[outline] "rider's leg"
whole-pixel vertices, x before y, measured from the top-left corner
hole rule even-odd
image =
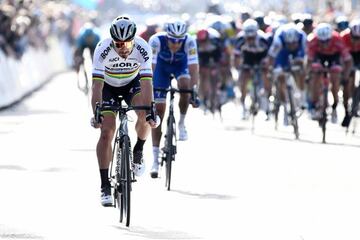
[[[201,98],[206,108],[207,106],[207,101],[209,100],[210,96],[210,78],[209,80],[210,72],[210,68],[206,67],[202,67],[200,71],[200,86]]]
[[[105,113],[104,118],[102,122],[100,137],[98,141],[96,149],[99,167],[100,171],[101,179],[101,187],[111,186],[108,177],[108,172],[109,166],[112,156],[112,147],[111,143],[114,135],[116,125],[115,114],[111,113]]]
[[[339,99],[338,94],[340,86],[340,81],[341,73],[342,69],[341,66],[336,65],[331,67],[330,71],[331,89],[332,94],[334,101],[332,107],[332,122],[335,123],[337,122],[337,114],[336,110]]]
[[[243,114],[242,118],[245,119],[246,117],[247,111],[245,103],[245,101],[247,93],[247,85],[251,74],[249,69],[242,69],[240,72],[239,76],[240,92],[241,90],[240,102],[242,106],[243,110]]]
[[[186,93],[181,93],[180,96],[179,105],[180,113],[180,117],[178,125],[179,127],[179,140],[187,140],[188,136],[187,137],[187,132],[185,126],[185,119],[189,104],[190,96],[190,94]],[[190,89],[190,78],[183,76],[184,77],[179,77],[178,82],[178,88],[181,89]]]
[[[306,97],[305,82],[306,74],[304,70],[304,66],[303,59],[297,59],[295,63],[296,66],[299,66],[299,70],[294,72],[294,75],[297,86],[300,91],[300,101],[302,106],[300,106],[304,109],[306,105]]]
[[[345,115],[348,115],[350,110],[348,106],[349,99],[351,98],[352,90],[354,85],[354,81],[355,73],[353,70],[350,75],[349,79],[344,79],[343,82],[343,104],[345,111]]]

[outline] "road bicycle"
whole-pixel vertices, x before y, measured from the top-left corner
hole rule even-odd
[[[322,90],[319,103],[320,103],[320,107],[321,115],[319,120],[319,124],[322,130],[322,143],[326,143],[326,126],[328,119],[327,120],[328,114],[327,112],[329,104],[328,100],[328,96],[330,81],[330,75],[329,77],[330,69],[329,62],[325,61],[321,70],[320,69],[321,77],[321,90]]]
[[[97,122],[101,122],[101,112],[106,111],[110,111],[117,112],[118,114],[120,124],[116,132],[116,136],[114,140],[112,155],[112,160],[110,165],[109,178],[113,190],[114,204],[114,208],[118,207],[120,211],[120,222],[126,221],[124,222],[127,227],[130,225],[131,199],[132,183],[136,182],[135,173],[134,175],[133,157],[130,138],[128,134],[128,117],[127,112],[133,110],[142,110],[149,111],[154,115],[154,103],[150,106],[132,106],[122,105],[123,99],[120,95],[118,104],[104,104],[96,103],[95,114],[95,118]]]
[[[250,95],[251,99],[251,103],[249,111],[251,118],[252,125],[251,127],[251,131],[254,132],[255,126],[255,118],[260,108],[261,102],[260,104],[261,98],[261,89],[263,86],[261,72],[262,67],[258,65],[254,65],[252,66],[247,65],[242,67],[244,69],[250,69],[253,77],[252,78],[252,85]]]
[[[347,132],[348,134],[351,121],[354,117],[359,117],[359,113],[360,95],[360,69],[356,69],[355,72],[355,76],[354,89],[352,95],[352,101],[351,106],[350,113],[348,117],[344,119],[344,121],[342,124],[342,126],[346,127],[346,134]],[[353,127],[352,133],[354,134],[356,130],[356,122],[354,122]]]
[[[300,70],[300,67],[295,65],[286,70],[286,78],[285,76],[286,82],[286,91],[289,102],[290,108],[290,112],[285,112],[283,113],[291,117],[291,124],[293,127],[294,131],[295,139],[299,139],[299,134],[298,117],[299,119],[298,111],[298,107],[297,107],[294,94],[296,89],[296,85],[294,75],[295,72]]]
[[[89,74],[91,68],[92,62],[90,51],[89,49],[84,49],[83,55],[81,56],[77,56],[74,61],[78,63],[79,65],[79,70],[76,72],[77,76],[77,88],[87,96],[89,96],[91,85],[90,86],[91,73]]]
[[[196,93],[194,89],[178,89],[170,86],[169,88],[154,88],[154,91],[159,91],[163,92],[170,93],[170,100],[168,115],[166,123],[166,133],[164,137],[165,138],[163,152],[162,150],[161,165],[162,168],[165,163],[165,171],[166,175],[165,182],[165,186],[169,192],[170,188],[171,182],[172,162],[175,160],[175,156],[177,152],[176,124],[174,113],[174,103],[175,93],[190,93],[192,101],[195,101],[196,97]],[[154,177],[156,176],[151,176]]]

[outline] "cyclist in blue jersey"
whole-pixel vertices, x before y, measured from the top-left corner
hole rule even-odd
[[[154,84],[154,88],[166,88],[170,86],[170,76],[174,75],[177,80],[178,89],[190,89],[197,85],[199,80],[199,66],[196,40],[192,36],[187,33],[187,27],[185,22],[177,20],[174,20],[166,24],[165,28],[166,32],[161,32],[154,35],[149,39],[149,43],[152,49],[153,57],[153,68],[154,74],[153,78]],[[180,94],[179,106],[180,110],[180,118],[178,126],[179,130],[179,140],[186,141],[188,137],[184,122],[190,100],[190,94]],[[157,174],[159,166],[158,158],[160,153],[159,146],[162,133],[160,125],[156,130],[152,129],[152,134],[154,161],[150,176],[157,177]],[[163,119],[166,107],[166,93],[158,91],[154,91],[154,99],[156,103],[156,110],[161,119]],[[199,101],[191,102],[194,107],[198,107]]]
[[[268,53],[269,59],[269,66],[274,67],[274,71],[275,77],[280,84],[280,95],[283,101],[285,101],[285,74],[290,71],[292,66],[297,68],[294,72],[295,79],[301,95],[300,100],[303,109],[306,103],[305,84],[305,79],[304,60],[306,52],[306,40],[307,40],[305,32],[300,29],[293,23],[289,23],[281,27],[276,31],[273,42],[270,48]],[[285,114],[284,123],[286,125],[288,124],[287,117]]]
[[[99,31],[94,25],[90,23],[86,23],[80,30],[79,35],[76,40],[76,44],[74,54],[74,69],[78,72],[80,67],[84,60],[83,55],[84,50],[87,48],[89,49],[91,56],[91,58],[93,58],[94,52],[97,45],[100,40],[100,35]]]

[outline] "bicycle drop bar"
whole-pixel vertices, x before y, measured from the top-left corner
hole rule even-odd
[[[100,105],[100,103],[96,103],[95,115],[95,119],[99,119],[102,111],[111,111],[118,112],[122,114],[124,114],[129,111],[134,110],[140,110],[149,111],[153,111],[155,102],[153,102],[152,101],[151,106],[125,106],[117,104],[112,104],[110,105],[106,104]]]
[[[169,92],[185,93],[189,93],[194,94],[194,90],[192,89],[179,89],[171,87],[167,88],[154,88],[154,91]]]
[[[175,93],[190,93],[191,95],[191,101],[195,101],[197,97],[197,92],[193,89],[178,89],[173,87],[169,87],[167,88],[154,88],[154,91],[169,92],[173,95]]]

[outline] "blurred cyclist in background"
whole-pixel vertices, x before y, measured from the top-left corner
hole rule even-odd
[[[336,27],[336,31],[340,33],[341,32],[345,30],[349,27],[349,21],[347,17],[342,15],[343,16],[338,16],[335,20]]]
[[[265,60],[269,46],[264,32],[260,30],[256,21],[252,19],[249,19],[244,22],[241,32],[237,36],[234,47],[234,52],[235,56],[234,61],[235,68],[239,70],[239,82],[241,93],[240,102],[242,106],[243,111],[242,116],[243,119],[247,119],[248,111],[245,104],[245,100],[247,93],[247,89],[248,81],[253,78],[253,71],[251,71],[254,66],[259,66],[261,70],[262,79],[263,81],[262,85],[264,86],[265,90],[262,95],[263,95],[263,106],[268,112],[268,96],[270,92],[271,86],[269,81],[267,77],[267,67],[265,63]]]
[[[199,79],[199,69],[197,47],[196,40],[187,33],[187,28],[186,23],[180,20],[172,20],[166,24],[165,28],[166,32],[161,32],[154,35],[150,38],[149,43],[152,48],[153,58],[154,84],[154,88],[168,88],[171,83],[170,75],[174,75],[177,81],[177,85],[179,89],[190,89],[198,85]],[[185,126],[185,119],[190,99],[190,94],[182,93],[179,100],[180,118],[178,125],[179,131],[179,140],[183,141],[188,139],[188,135]],[[159,147],[162,133],[160,125],[157,129],[153,129],[152,134],[154,160],[151,172],[151,177],[157,178],[159,166],[158,160],[160,151]],[[162,120],[164,116],[166,107],[166,92],[154,91],[154,98],[156,102],[156,110]],[[194,107],[198,107],[199,102],[190,102]]]
[[[301,98],[300,99],[302,107],[305,109],[306,98],[305,89],[305,74],[304,65],[306,49],[306,34],[302,30],[298,29],[294,23],[290,23],[283,26],[278,29],[275,34],[274,40],[269,50],[269,65],[270,67],[274,66],[274,73],[276,78],[280,84],[280,95],[282,102],[286,102],[286,98],[285,91],[286,87],[285,82],[286,73],[292,71],[293,71],[295,79],[301,94]],[[288,118],[287,114],[284,114],[284,125],[288,125]],[[296,71],[292,70],[295,66],[299,67]],[[284,103],[285,112],[287,112],[286,105]]]
[[[314,25],[313,18],[311,14],[305,13],[307,14],[303,14],[302,21],[303,26],[302,30],[308,35],[312,33],[314,29]]]
[[[93,59],[94,52],[97,45],[100,40],[100,33],[98,29],[91,23],[86,23],[80,30],[79,34],[76,40],[76,44],[74,54],[74,67],[77,72],[79,71],[81,64],[83,64],[84,60],[83,53],[85,49],[89,49],[91,55],[91,59]]]
[[[320,23],[309,37],[308,48],[308,66],[311,70],[310,91],[311,89],[311,101],[309,104],[310,111],[312,115],[312,120],[319,120],[320,114],[318,104],[319,98],[321,91],[321,73],[324,68],[328,68],[330,73],[331,90],[334,101],[332,107],[331,121],[336,124],[337,120],[337,112],[336,110],[339,99],[338,94],[340,83],[341,73],[347,79],[350,73],[352,62],[351,56],[343,41],[338,33],[334,31],[331,25],[327,23]],[[327,61],[328,66],[324,65]]]
[[[221,84],[220,69],[220,63],[222,55],[222,50],[223,50],[221,37],[219,32],[212,28],[208,28],[204,29],[200,29],[197,33],[197,39],[199,60],[200,74],[200,83],[199,94],[200,98],[206,109],[210,109],[210,111],[214,112],[216,108],[221,106],[215,106],[218,104],[216,100],[216,96]]]
[[[343,103],[345,110],[345,116],[342,122],[342,126],[348,127],[351,120],[351,116],[350,113],[351,109],[349,109],[348,102],[351,97],[354,90],[355,71],[360,69],[360,19],[355,19],[350,22],[349,28],[341,32],[341,36],[346,46],[349,50],[352,57],[353,63],[353,67],[349,78],[343,78]]]
[[[145,30],[140,33],[139,36],[143,38],[144,40],[148,42],[151,36],[158,32],[158,24],[151,20],[147,20],[146,25],[146,26]]]
[[[258,23],[259,29],[263,31],[264,33],[267,32],[268,25],[266,24],[265,20],[265,16],[263,12],[259,11],[255,11],[253,14],[253,19]]]

